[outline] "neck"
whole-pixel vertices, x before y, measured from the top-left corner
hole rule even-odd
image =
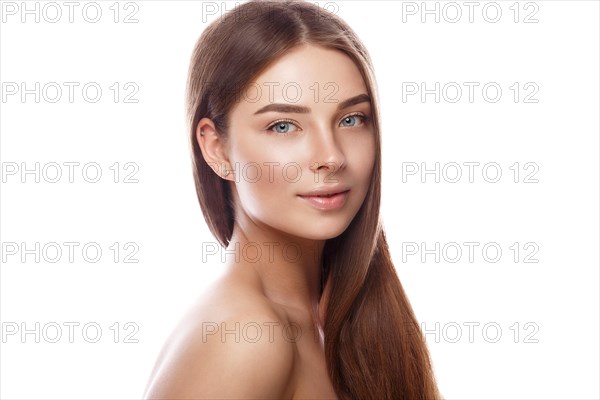
[[[322,326],[319,308],[321,276],[321,263],[324,240],[313,240],[295,237],[269,227],[258,226],[246,216],[235,220],[232,237],[227,248],[227,254],[235,254],[236,264],[241,264],[241,268],[252,268],[260,281],[265,295],[270,300],[283,306],[307,311]]]

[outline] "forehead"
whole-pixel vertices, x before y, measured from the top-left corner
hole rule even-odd
[[[291,103],[301,105],[307,105],[322,102],[326,98],[330,101],[339,102],[362,93],[367,93],[367,88],[358,68],[350,58],[340,51],[313,45],[301,45],[290,50],[270,65],[257,77],[253,80],[241,102],[255,106],[273,103]]]

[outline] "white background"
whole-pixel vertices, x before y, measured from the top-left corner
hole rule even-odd
[[[468,7],[458,2],[463,17],[452,24],[457,8],[439,1],[439,23],[433,14],[421,21],[422,2],[355,2],[327,3],[360,35],[372,56],[379,85],[383,126],[383,219],[395,264],[419,320],[423,322],[441,391],[447,399],[520,398],[599,398],[599,214],[599,2],[589,1],[496,2],[482,11],[488,2],[479,2],[469,23]],[[220,15],[204,15],[201,1],[138,1],[126,7],[121,1],[116,24],[113,1],[98,2],[103,14],[97,24],[84,21],[81,1],[69,23],[68,8],[58,1],[63,18],[51,24],[57,10],[47,7],[37,23],[33,14],[21,22],[21,2],[2,2],[0,79],[4,86],[0,114],[2,171],[1,210],[1,316],[2,324],[0,397],[14,399],[140,399],[157,354],[182,313],[219,270],[202,260],[202,243],[214,242],[204,223],[193,185],[184,114],[185,79],[192,48],[206,24]],[[7,174],[13,166],[33,168],[36,162],[42,167],[78,161],[73,183],[68,181],[66,166],[59,182]],[[79,242],[72,264],[66,251],[56,264],[30,254],[21,262],[22,243],[31,250],[36,244]],[[436,103],[433,95],[403,97],[403,89],[412,82],[430,89],[455,82],[463,88],[462,98],[453,104],[451,90]],[[63,89],[63,97],[53,104],[45,97],[10,95],[4,90],[24,82],[29,89],[56,81]],[[97,184],[83,180],[81,165],[98,162],[104,175]],[[401,176],[412,165],[434,169],[436,162],[445,173],[436,184],[433,174]],[[97,263],[85,262],[80,250],[85,243],[97,243],[104,253]],[[104,91],[97,103],[84,100],[80,89],[88,82],[97,82]],[[480,89],[489,82],[499,85],[503,93],[497,102],[486,101]],[[103,334],[95,344],[85,340],[96,335],[92,327],[84,338],[81,328],[88,323],[99,324]],[[123,183],[127,162],[137,164],[136,183]],[[128,81],[138,86],[137,103],[124,103]],[[136,263],[123,263],[129,241],[137,245]],[[7,333],[13,327],[33,329],[40,323],[40,336]],[[482,176],[482,165],[496,162],[503,176],[494,184],[495,169]],[[494,258],[494,245],[503,251],[497,263],[483,257],[482,246],[492,244],[487,255]],[[447,244],[458,243],[464,252],[458,262],[451,262],[456,252]],[[471,103],[464,82],[479,82]],[[471,263],[464,242],[479,242]],[[79,82],[71,104],[65,82]],[[479,163],[471,183],[465,162]],[[55,323],[62,327],[62,338],[51,344]],[[137,326],[136,343],[125,343],[125,336]],[[236,4],[219,2],[210,6],[224,12]],[[456,183],[448,182],[457,174],[454,162],[462,167],[463,177]],[[433,249],[440,245],[439,262],[422,248]],[[533,86],[539,88],[531,103],[523,102]],[[116,184],[111,166],[118,161],[121,173]],[[516,103],[510,88],[516,81],[521,89]],[[124,17],[134,11],[138,23],[123,23]],[[116,241],[121,249],[115,264],[111,247]],[[117,104],[110,88],[116,81],[120,88]],[[537,183],[523,182],[535,167]],[[76,323],[72,344],[69,340],[68,322]],[[19,8],[15,16],[5,12],[9,3]],[[503,11],[497,23],[487,22],[495,17],[495,6]],[[514,163],[519,163],[518,183],[514,183]],[[536,263],[523,262],[534,249]],[[420,246],[416,255],[409,252],[412,242]],[[523,22],[530,13],[537,23]],[[514,242],[521,249],[515,258]],[[37,3],[41,14],[46,3]],[[116,322],[120,334],[115,343]],[[407,12],[418,6],[415,16]]]

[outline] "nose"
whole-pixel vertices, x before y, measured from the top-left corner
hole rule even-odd
[[[315,178],[315,182],[327,182],[332,183],[336,181],[333,177],[336,173],[346,167],[346,159],[344,153],[337,140],[334,133],[331,129],[321,128],[313,132],[311,143],[313,157],[310,165],[310,169],[313,173]]]

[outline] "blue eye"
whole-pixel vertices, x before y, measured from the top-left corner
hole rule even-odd
[[[296,126],[293,122],[284,120],[280,120],[282,121],[277,121],[271,125],[269,126],[267,130],[275,132],[281,134],[288,134],[296,130],[297,129],[291,129],[291,127],[297,128],[296,127]]]
[[[346,125],[341,125],[344,126],[353,127],[359,125],[360,122],[364,123],[367,119],[367,117],[361,114],[354,114],[352,115],[347,116],[342,120],[342,124],[348,124]]]

